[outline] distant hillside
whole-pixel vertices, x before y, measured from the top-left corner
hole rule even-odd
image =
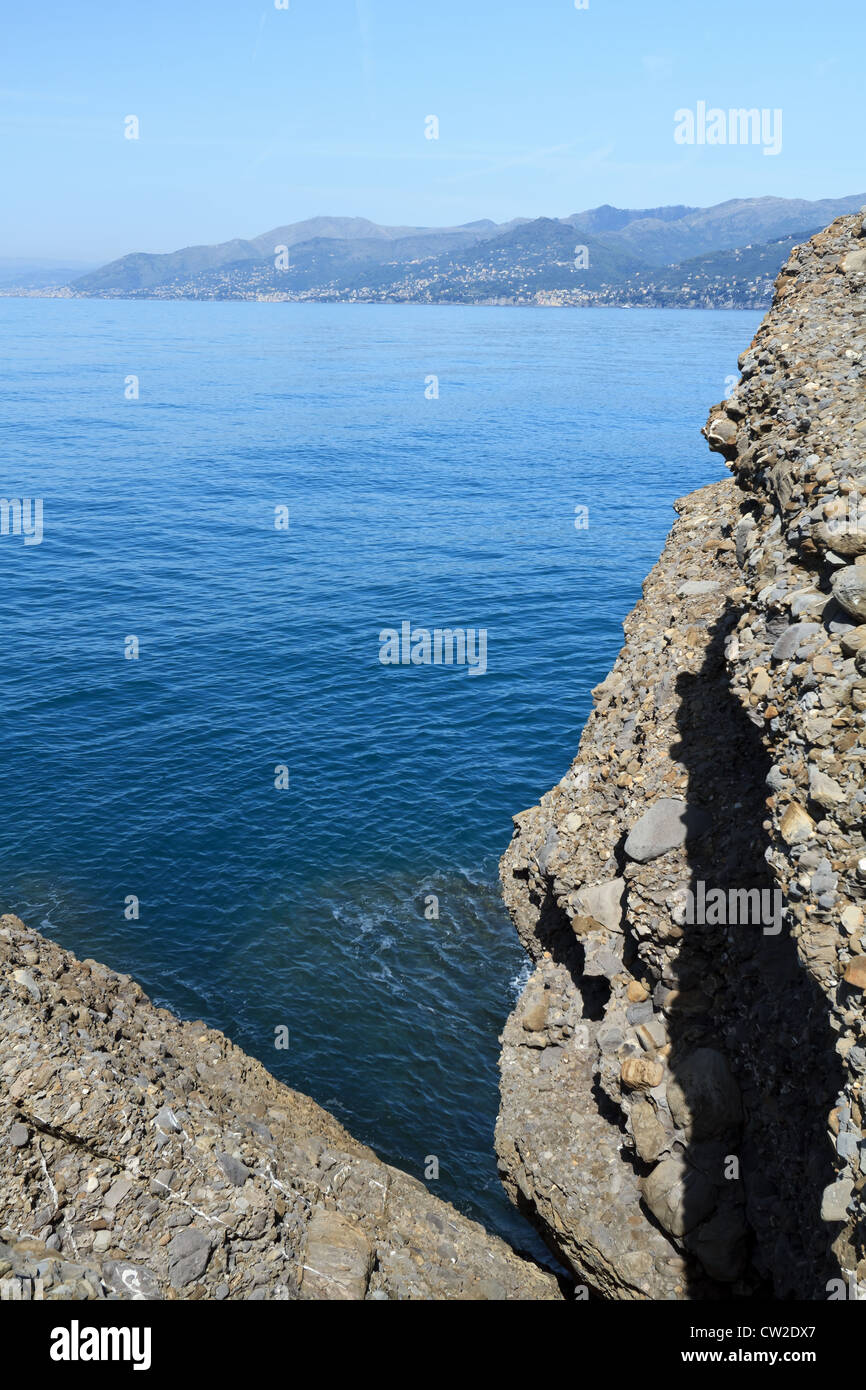
[[[71,280],[79,278],[95,267],[81,262],[57,262],[45,260],[32,260],[21,258],[0,258],[0,290],[38,289],[67,286]]]
[[[333,218],[322,217],[276,228],[249,240],[238,239],[211,246],[195,246],[164,254],[132,253],[76,280],[73,287],[84,294],[149,289],[190,280],[220,268],[265,260],[273,263],[277,247],[294,247],[326,240],[341,245],[356,259],[361,247],[367,260],[378,261],[388,254],[394,259],[411,259],[421,256],[434,256],[446,249],[472,245],[487,236],[496,235],[502,230],[496,223],[483,221],[456,228],[383,227],[361,218]]]
[[[795,245],[808,240],[823,228],[816,227],[804,234],[700,256],[675,265],[636,272],[621,289],[621,302],[636,305],[650,298],[654,307],[763,308],[771,304],[774,281]]]
[[[808,228],[822,228],[838,216],[859,211],[866,200],[864,195],[812,201],[769,197],[728,201],[706,209],[683,209],[683,216],[674,220],[662,215],[667,210],[638,216],[610,234],[609,239],[654,265],[667,265],[710,252],[766,242],[785,237],[802,236]]]
[[[619,209],[610,205],[603,205],[597,208],[574,214],[562,220],[589,234],[600,235],[612,232],[617,232],[634,223],[678,222],[692,214],[699,213],[703,210],[680,205],[675,205],[653,209],[635,210]]]
[[[251,239],[188,248],[167,254],[134,253],[72,281],[71,292],[80,296],[463,303],[676,304],[691,307],[760,307],[769,302],[769,288],[791,247],[836,216],[862,207],[866,194],[815,202],[769,198],[732,200],[707,209],[678,206],[633,210],[604,206],[562,218],[516,219],[504,225],[484,220],[455,228],[382,227],[363,218],[320,217],[276,228]]]
[[[518,298],[544,291],[574,289],[576,283],[584,290],[596,291],[607,285],[618,284],[644,267],[644,262],[635,255],[598,237],[587,235],[578,238],[573,227],[567,223],[551,219],[537,219],[461,252],[442,255],[426,265],[407,267],[406,273],[425,285],[426,297],[441,302],[472,302],[493,297]],[[578,250],[585,250],[589,264],[579,270],[576,264]]]

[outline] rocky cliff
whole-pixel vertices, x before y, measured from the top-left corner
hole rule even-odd
[[[10,916],[0,918],[0,1275],[2,1297],[176,1299],[559,1299],[558,1281],[355,1141],[325,1110],[279,1082],[220,1033],[156,1008],[134,981],[91,960],[81,961]]]
[[[734,476],[677,502],[678,521],[625,626],[625,644],[609,676],[593,691],[594,705],[572,767],[539,805],[519,814],[501,870],[506,903],[535,968],[503,1033],[497,1152],[505,1188],[583,1284],[612,1299],[775,1296],[823,1299],[866,1278],[863,1243],[866,1142],[863,1137],[866,846],[863,833],[866,690],[866,345],[866,218],[842,218],[793,253],[776,283],[774,305],[740,363],[742,379],[730,398],[712,410],[704,435],[727,458]]]

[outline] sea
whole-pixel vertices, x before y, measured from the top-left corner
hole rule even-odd
[[[591,694],[622,646],[622,625],[666,539],[674,498],[725,475],[699,433],[710,406],[726,396],[761,315],[748,312],[0,298],[2,449],[0,563],[0,904],[76,953],[135,976],[158,1004],[223,1030],[282,1080],[326,1105],[360,1140],[523,1250],[534,1237],[502,1193],[493,1153],[499,1035],[529,968],[501,901],[496,869],[518,814],[561,778],[575,755]]]

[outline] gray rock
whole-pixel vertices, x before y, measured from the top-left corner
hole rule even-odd
[[[560,1046],[550,1046],[542,1053],[539,1064],[543,1071],[551,1070],[557,1066],[565,1055],[565,1049]]]
[[[242,1162],[230,1154],[224,1152],[217,1155],[217,1160],[227,1179],[234,1186],[241,1187],[251,1175],[251,1170],[245,1166]]]
[[[663,1159],[644,1181],[642,1192],[644,1202],[665,1230],[674,1236],[681,1237],[708,1217],[716,1205],[716,1190],[712,1182],[680,1156]]]
[[[597,1042],[602,1054],[615,1053],[624,1041],[624,1031],[619,1024],[606,1021],[599,1029],[597,1035]]]
[[[848,565],[838,571],[832,580],[832,594],[844,610],[861,622],[866,621],[866,568],[856,565]]]
[[[29,1144],[30,1137],[29,1132],[24,1124],[16,1122],[11,1126],[8,1136],[10,1144],[15,1148],[23,1148]]]
[[[844,1178],[829,1185],[823,1190],[821,1208],[821,1220],[827,1222],[845,1222],[848,1217],[848,1207],[852,1199],[854,1187],[853,1180]]]
[[[833,872],[831,864],[826,858],[822,858],[814,872],[811,879],[811,891],[816,894],[822,894],[835,891],[837,884],[837,875]]]
[[[13,979],[27,989],[36,1002],[40,1002],[41,998],[41,992],[32,975],[29,971],[21,968],[17,968],[12,973]]]
[[[805,590],[796,594],[791,598],[790,611],[795,618],[799,618],[805,613],[820,613],[825,607],[827,603],[827,595],[817,590]]]
[[[707,595],[718,591],[722,585],[717,581],[686,581],[681,585],[677,591],[678,597],[697,597]]]
[[[698,1258],[709,1277],[723,1283],[733,1283],[741,1276],[748,1262],[747,1227],[742,1208],[729,1201],[717,1209],[710,1219],[692,1230],[686,1240],[687,1248]]]
[[[105,1195],[104,1200],[104,1205],[112,1209],[118,1206],[133,1188],[133,1183],[128,1179],[121,1177],[115,1181]]]
[[[545,838],[538,852],[537,859],[540,872],[545,875],[549,872],[550,864],[559,847],[557,832],[555,826],[549,826],[546,832]]]
[[[771,655],[774,661],[790,660],[796,653],[801,645],[810,638],[822,631],[821,625],[817,623],[802,622],[792,624],[781,634],[774,644]]]
[[[736,557],[738,563],[742,569],[748,548],[749,541],[751,534],[756,528],[754,517],[748,514],[738,523],[734,530],[734,538],[736,549]]]
[[[662,1021],[658,1018],[652,1018],[639,1024],[636,1029],[639,1042],[646,1052],[664,1047],[667,1041],[667,1035]]]
[[[176,1132],[180,1132],[182,1127],[179,1121],[169,1106],[166,1105],[161,1108],[156,1117],[155,1122],[157,1129],[166,1134],[170,1134]]]
[[[629,1117],[630,1125],[635,1141],[635,1146],[639,1156],[644,1162],[654,1163],[668,1142],[668,1136],[654,1109],[646,1099],[639,1098],[632,1103]]]
[[[590,977],[612,979],[623,970],[623,963],[622,956],[612,951],[610,947],[600,942],[590,934],[585,940],[585,953],[584,974]]]
[[[866,552],[866,530],[857,522],[853,523],[843,520],[820,524],[816,529],[815,534],[819,543],[839,556],[855,556]]]
[[[742,1105],[739,1089],[724,1055],[713,1048],[698,1048],[681,1060],[672,1061],[670,1068],[672,1075],[667,1084],[666,1093],[673,1118],[689,1139],[697,1141],[711,1138],[739,1125],[742,1119]]]
[[[737,427],[732,420],[723,416],[717,416],[711,420],[705,428],[706,437],[711,448],[727,454],[736,454]]]
[[[843,261],[843,269],[846,274],[861,274],[866,273],[866,250],[862,250],[858,249],[847,254]]]
[[[778,792],[791,785],[791,779],[784,774],[778,765],[773,765],[768,772],[765,780],[767,785],[771,791]]]
[[[839,783],[815,766],[809,766],[809,794],[812,799],[826,809],[831,809],[844,803],[846,799],[845,792]]]
[[[631,830],[625,842],[625,853],[633,860],[640,863],[646,863],[684,844],[688,838],[697,838],[708,830],[711,822],[706,812],[681,800],[662,799],[650,807]]]
[[[599,883],[582,887],[577,894],[580,914],[591,917],[609,930],[617,932],[622,932],[622,898],[625,887],[625,880],[621,877]]]
[[[212,1241],[208,1235],[194,1227],[188,1227],[178,1233],[168,1245],[169,1270],[170,1281],[173,1288],[180,1289],[200,1278],[208,1264],[212,1249]]]
[[[630,1005],[625,1013],[629,1024],[636,1025],[652,1020],[654,1011],[651,999],[646,1001]]]

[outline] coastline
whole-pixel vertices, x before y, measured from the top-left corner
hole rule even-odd
[[[355,307],[382,306],[389,307],[512,308],[579,309],[631,309],[661,312],[669,311],[714,312],[718,311],[759,312],[769,308],[768,301],[763,297],[756,301],[714,304],[658,304],[642,302],[588,302],[561,304],[540,300],[529,301],[500,299],[469,301],[405,299],[347,299],[293,296],[216,296],[190,295],[165,296],[146,294],[88,295],[63,291],[8,292],[0,289],[0,299],[53,299],[99,301],[136,301],[168,303],[273,303],[344,305]]]

